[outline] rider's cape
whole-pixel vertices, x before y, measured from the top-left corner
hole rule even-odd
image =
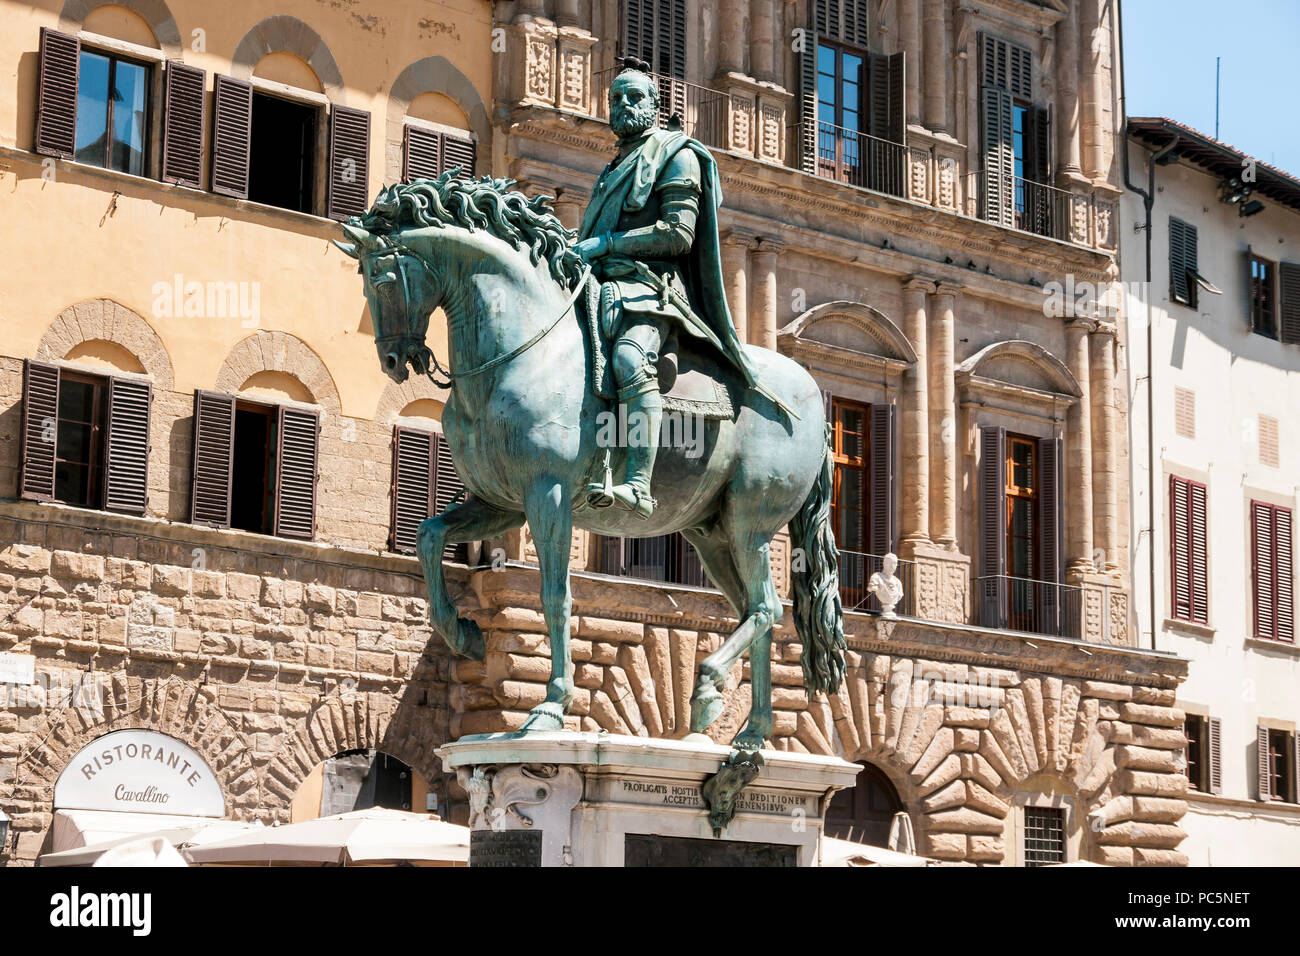
[[[617,166],[605,170],[584,215],[579,233],[580,239],[617,231],[623,214],[644,210],[666,165],[680,149],[692,149],[701,169],[701,191],[694,241],[690,252],[681,258],[681,273],[692,314],[682,316],[682,325],[689,333],[712,344],[743,376],[748,386],[755,386],[755,374],[742,349],[727,305],[721,268],[717,211],[723,201],[716,164],[707,147],[679,131],[656,129]]]

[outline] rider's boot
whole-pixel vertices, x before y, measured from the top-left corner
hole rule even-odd
[[[656,503],[650,492],[650,483],[658,447],[663,404],[656,382],[651,382],[648,389],[626,399],[627,421],[632,423],[634,414],[641,413],[645,421],[644,440],[629,444],[626,461],[625,478],[623,483],[609,487],[593,483],[588,489],[588,504],[595,508],[607,507],[616,503],[643,518],[650,518]],[[636,430],[629,425],[629,431]]]

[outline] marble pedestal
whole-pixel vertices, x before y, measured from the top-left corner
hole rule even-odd
[[[703,741],[663,740],[598,733],[556,732],[478,735],[447,744],[437,751],[447,772],[454,773],[469,795],[471,808],[471,866],[816,865],[825,809],[833,792],[853,784],[861,767],[838,759],[765,749],[760,775],[740,793],[735,816],[718,837],[711,828],[701,790],[704,781],[719,770],[731,748]]]

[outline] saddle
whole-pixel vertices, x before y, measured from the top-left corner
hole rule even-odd
[[[702,352],[689,346],[681,347],[675,330],[663,344],[657,366],[664,411],[697,415],[707,420],[733,420],[735,411],[727,384],[720,374],[716,358],[712,361]],[[589,362],[591,388],[597,397],[611,401],[616,399],[616,387],[612,377],[611,354],[618,307],[615,284],[601,283],[591,275],[583,294],[579,296]]]

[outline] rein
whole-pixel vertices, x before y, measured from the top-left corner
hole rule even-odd
[[[426,370],[428,377],[437,387],[450,390],[457,380],[469,378],[499,366],[521,355],[547,335],[573,308],[577,297],[584,288],[591,273],[591,266],[589,262],[584,267],[563,308],[552,321],[519,346],[470,370],[454,372],[443,368],[436,355],[429,349],[433,367]],[[404,299],[408,314],[411,302],[406,271],[406,257],[411,258],[431,276],[436,277],[436,273],[415,251],[400,243],[393,242],[369,255],[373,256],[398,252],[398,268],[401,280]],[[434,368],[447,378],[441,383],[434,376]],[[381,343],[397,335],[376,340]]]

